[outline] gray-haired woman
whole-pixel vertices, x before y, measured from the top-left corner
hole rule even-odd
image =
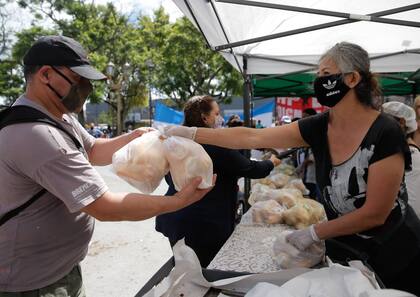
[[[188,127],[168,127],[167,134],[188,137],[200,143],[210,144],[237,149],[249,149],[262,147],[283,148],[310,146],[315,156],[317,183],[322,193],[322,202],[326,210],[329,221],[323,222],[305,229],[296,231],[288,236],[288,241],[303,251],[316,241],[333,238],[347,244],[368,257],[368,262],[388,287],[420,294],[417,269],[420,265],[420,222],[412,209],[407,203],[407,194],[403,180],[404,170],[411,165],[410,152],[404,136],[398,124],[393,118],[381,113],[375,108],[374,99],[378,86],[370,70],[370,64],[368,53],[358,45],[343,42],[337,44],[325,53],[320,59],[317,78],[314,83],[315,94],[320,103],[331,108],[329,111],[284,126],[262,129],[236,128],[218,130]]]

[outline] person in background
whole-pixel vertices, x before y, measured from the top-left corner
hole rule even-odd
[[[409,106],[400,102],[387,102],[382,105],[383,112],[384,112],[392,116],[397,120],[406,136],[408,144],[410,148],[412,163],[412,168],[404,174],[408,193],[408,203],[412,206],[418,217],[420,217],[420,147],[414,142],[413,137],[414,133],[418,128],[415,111]]]
[[[414,101],[414,109],[416,114],[416,118],[418,126],[417,130],[414,132],[413,139],[413,140],[419,148],[420,146],[420,95],[416,97]]]
[[[96,127],[94,123],[92,123],[91,122],[90,127],[88,131],[89,134],[96,138],[102,138],[103,134],[103,133],[100,129]]]
[[[243,122],[238,115],[232,115],[229,119],[226,125],[227,125],[228,128],[237,127],[245,126]]]
[[[112,131],[111,125],[108,124],[106,129],[107,133],[107,138],[112,138],[113,136],[113,129]]]
[[[234,229],[235,223],[237,200],[237,182],[239,177],[262,178],[268,175],[275,166],[280,164],[280,160],[274,157],[269,160],[257,162],[249,160],[236,150],[228,149],[210,145],[204,145],[203,147],[213,161],[214,173],[218,175],[215,187],[204,197],[202,201],[182,210],[158,216],[156,220],[156,230],[167,236],[172,247],[180,239],[185,238],[185,243],[193,249],[199,258],[202,267],[206,267],[214,257],[232,233]],[[184,108],[184,127],[205,127],[211,130],[229,130],[235,128],[220,129],[222,122],[218,105],[214,98],[207,96],[195,96],[188,100]],[[170,175],[165,177],[169,187],[167,195],[175,195],[176,191]]]
[[[308,148],[300,148],[297,152],[297,172],[299,176],[302,180],[306,188],[310,191],[309,196],[313,199],[317,200],[320,198],[320,194],[319,189],[316,183],[315,164],[314,156],[311,148],[307,147]],[[307,118],[307,117],[316,115],[318,113],[312,108],[308,108],[302,111],[302,118]]]
[[[236,123],[240,121],[241,121],[240,116],[236,114],[234,114],[230,116],[226,124],[227,127],[232,127],[232,123]]]
[[[292,121],[291,117],[289,116],[282,116],[280,123],[280,125],[286,125],[291,123]]]
[[[256,126],[257,129],[261,129],[264,128],[264,127],[261,122],[261,120],[258,120]]]
[[[378,83],[370,69],[370,60],[367,51],[355,44],[344,42],[339,42],[322,55],[319,62],[317,76],[314,82],[314,91],[320,104],[329,107],[328,111],[284,126],[262,129],[252,129],[240,127],[228,129],[212,129],[176,126],[169,126],[164,129],[167,136],[176,135],[193,139],[199,143],[216,145],[236,149],[249,149],[261,147],[287,148],[308,146],[312,148],[315,159],[317,183],[321,190],[322,200],[329,221],[323,221],[304,229],[293,231],[285,239],[301,251],[322,240],[333,238],[337,241],[350,247],[366,260],[387,288],[397,289],[420,295],[419,275],[420,259],[420,221],[411,206],[407,203],[408,199],[404,179],[404,169],[411,168],[411,154],[405,137],[398,123],[390,116],[379,112],[374,100],[379,93]],[[335,248],[327,243],[327,252],[333,259],[346,261],[349,256],[344,250]]]

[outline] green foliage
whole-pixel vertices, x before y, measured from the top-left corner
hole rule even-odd
[[[97,123],[104,124],[108,124],[113,122],[113,120],[112,113],[108,112],[101,112],[98,117],[97,122]]]
[[[111,61],[116,65],[116,71],[111,81],[114,86],[119,84],[122,78],[123,65],[128,62],[131,66],[125,80],[128,84],[122,91],[124,117],[132,107],[148,106],[148,86],[151,86],[178,107],[182,108],[186,100],[194,95],[207,94],[214,96],[220,101],[226,101],[241,92],[241,76],[219,54],[208,49],[201,35],[186,18],[181,18],[170,24],[169,17],[161,6],[152,16],[140,15],[136,22],[131,22],[127,16],[118,12],[113,4],[97,5],[93,1],[73,0],[18,0],[19,5],[32,13],[36,23],[44,17],[54,22],[54,28],[47,30],[36,25],[15,35],[17,40],[12,49],[9,64],[0,66],[0,96],[6,96],[11,99],[16,98],[18,93],[22,91],[23,83],[17,76],[21,75],[20,65],[23,55],[29,47],[39,36],[49,34],[62,34],[78,40],[90,53],[90,59],[93,65],[104,72],[107,64]],[[103,83],[95,83],[95,92],[89,97],[92,103],[106,101],[115,108],[115,97],[109,96],[110,86]],[[1,78],[7,76],[6,83],[14,86],[8,88]],[[153,67],[148,67],[146,61],[153,61]]]
[[[11,105],[14,101],[22,92],[23,84],[22,76],[17,72],[17,66],[15,61],[2,60],[0,63],[0,97],[3,97],[5,100],[4,105]]]
[[[12,59],[18,63],[18,64],[23,65],[23,58],[25,54],[34,42],[42,36],[49,35],[53,35],[58,34],[57,30],[46,29],[38,26],[34,26],[30,28],[22,30],[21,32],[16,33],[17,40],[13,46],[12,51]]]
[[[218,54],[208,49],[204,40],[196,28],[184,17],[179,19],[173,24],[169,23],[169,18],[162,8],[155,11],[154,18],[144,17],[139,20],[142,38],[145,46],[149,53],[149,57],[153,60],[155,66],[153,70],[152,85],[175,103],[177,107],[182,108],[186,100],[195,95],[209,94],[224,102],[229,101],[233,95],[240,94],[242,86],[240,74]]]

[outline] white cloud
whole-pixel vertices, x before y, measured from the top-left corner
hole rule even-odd
[[[155,0],[94,0],[94,3],[99,4],[105,4],[112,1],[118,10],[127,15],[136,15],[140,13],[145,14],[150,14],[161,5],[163,6],[165,10],[170,16],[170,20],[173,21],[182,16],[181,12],[171,0],[163,0],[159,1]],[[33,20],[33,16],[28,10],[20,8],[16,2],[11,2],[6,5],[5,9],[10,17],[7,24],[10,29],[11,27],[13,34],[23,29],[30,27]],[[46,27],[52,27],[53,25],[52,21],[47,20],[41,22],[37,20],[37,24]]]

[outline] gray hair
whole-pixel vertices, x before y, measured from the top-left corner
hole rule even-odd
[[[354,71],[368,73],[370,72],[370,62],[368,52],[358,45],[352,43],[344,42],[340,42],[335,45],[331,48],[325,53],[321,56],[320,61],[326,59],[330,59],[334,61],[342,73],[345,73]]]
[[[377,79],[370,71],[370,61],[368,52],[358,45],[346,42],[339,42],[321,56],[320,61],[327,59],[331,59],[338,67],[341,73],[347,73],[356,71],[361,75],[361,79],[357,86],[354,89],[358,100],[363,104],[374,108],[379,109],[381,102],[379,97],[381,93]]]

